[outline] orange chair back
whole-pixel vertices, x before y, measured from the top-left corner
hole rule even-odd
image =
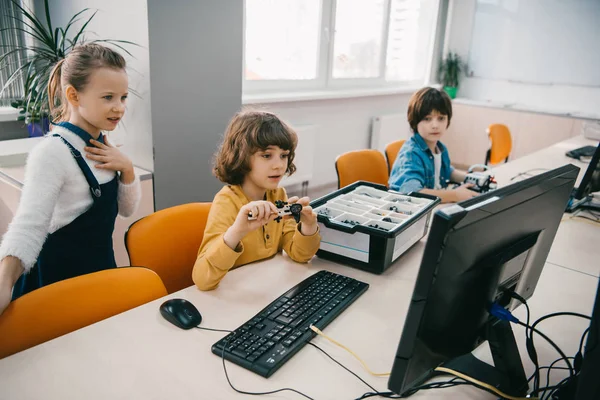
[[[372,149],[366,149],[347,152],[337,157],[335,163],[336,170],[338,177],[338,188],[342,188],[360,180],[381,184],[387,186],[389,176],[387,164],[384,156],[380,151]]]
[[[406,140],[399,140],[390,143],[386,145],[385,149],[385,153],[387,161],[388,167],[388,173],[391,173],[392,168],[400,151],[402,147]]]
[[[165,287],[157,274],[149,269],[136,267],[123,267],[100,271],[57,282],[33,291],[11,302],[0,318],[0,359],[66,334],[167,295]]]
[[[125,237],[125,243],[129,256],[131,265],[147,267],[156,272],[161,278],[169,294],[193,285],[192,272],[202,240],[211,203],[190,203],[172,207],[158,211],[139,220],[130,226]]]
[[[493,165],[508,161],[508,158],[512,149],[512,140],[510,131],[506,125],[500,124],[493,124],[488,127],[487,133],[491,143],[491,146],[486,156],[486,165],[490,164]]]

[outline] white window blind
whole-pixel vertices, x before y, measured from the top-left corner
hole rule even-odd
[[[20,46],[24,46],[24,36],[22,33],[15,35],[15,29],[6,30],[6,28],[22,28],[22,24],[14,18],[21,19],[18,8],[9,0],[0,0],[0,54],[4,54],[9,50]],[[25,51],[19,51],[12,54],[0,63],[0,90],[18,68],[18,66],[23,64],[25,57]],[[22,77],[20,76],[12,82],[5,91],[0,94],[0,106],[10,106],[11,101],[22,98],[24,94],[24,83]]]
[[[244,93],[249,94],[311,90],[331,90],[372,87],[397,87],[426,83],[433,54],[435,34],[438,22],[439,0],[245,0],[245,60]]]

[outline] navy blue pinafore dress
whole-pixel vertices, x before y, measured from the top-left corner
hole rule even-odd
[[[71,153],[85,177],[89,185],[93,201],[92,207],[67,225],[50,234],[45,241],[36,263],[29,273],[21,275],[13,289],[13,300],[35,289],[66,279],[111,268],[116,268],[112,239],[115,221],[118,213],[118,175],[111,181],[100,185],[83,158],[82,154],[60,135],[53,134],[62,140],[69,148]],[[84,130],[67,122],[62,122],[57,124],[78,135],[90,146],[91,135]],[[98,140],[103,142],[102,135]]]

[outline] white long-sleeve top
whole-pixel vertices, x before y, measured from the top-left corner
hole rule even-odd
[[[48,235],[67,225],[91,208],[93,201],[88,182],[66,144],[58,137],[52,137],[53,132],[59,134],[80,151],[99,184],[105,184],[115,178],[117,172],[95,168],[98,162],[85,158],[85,141],[67,129],[56,125],[50,134],[32,149],[27,159],[23,189],[18,209],[0,245],[0,260],[10,255],[20,259],[25,272],[29,271],[35,263]],[[119,215],[126,217],[132,215],[139,204],[141,196],[140,178],[136,176],[134,182],[126,185],[119,181],[118,194]]]

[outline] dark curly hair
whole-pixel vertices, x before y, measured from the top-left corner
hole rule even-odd
[[[236,185],[242,184],[246,175],[250,170],[250,157],[258,151],[266,150],[270,146],[277,146],[284,150],[289,151],[288,162],[286,173],[290,176],[297,169],[293,163],[297,141],[297,134],[290,126],[273,114],[268,112],[255,110],[245,110],[237,113],[230,122],[225,132],[222,144],[215,155],[213,172],[218,179],[227,184]]]
[[[447,127],[450,125],[450,121],[452,117],[452,106],[450,98],[444,91],[430,87],[426,87],[419,90],[413,94],[409,101],[408,109],[407,113],[408,121],[413,132],[417,133],[417,125],[434,110],[448,117]]]

